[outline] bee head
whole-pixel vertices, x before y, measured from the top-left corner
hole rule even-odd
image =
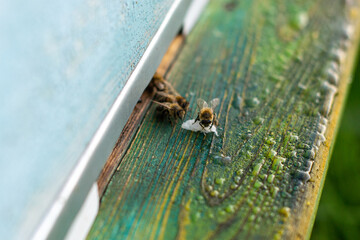
[[[204,127],[208,127],[211,123],[211,121],[209,120],[201,120],[200,124],[201,122],[201,126],[202,124]]]
[[[185,111],[182,109],[178,111],[177,110],[177,115],[182,121],[185,115]]]
[[[186,111],[188,109],[189,103],[184,97],[178,96],[176,98],[177,103]]]

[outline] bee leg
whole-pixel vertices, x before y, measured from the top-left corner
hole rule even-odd
[[[167,114],[167,116],[168,120],[172,127],[174,125],[171,117],[170,114]]]
[[[213,119],[209,128],[211,131],[211,129],[215,123],[215,126],[219,125],[218,124],[218,122],[216,118],[216,113],[214,113],[214,115]]]
[[[154,97],[154,99],[158,100],[156,101],[162,102],[162,99],[160,95],[156,93]]]
[[[163,121],[165,116],[164,117],[164,113],[163,110],[158,107],[156,109],[156,113],[155,111],[157,118],[161,121]]]
[[[194,124],[198,121],[200,121],[199,116],[199,114],[198,114],[196,119],[195,120],[193,124]],[[200,123],[200,125],[201,125],[201,124]]]

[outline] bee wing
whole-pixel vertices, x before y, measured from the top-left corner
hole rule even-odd
[[[216,98],[210,101],[210,105],[211,109],[215,109],[219,104],[219,98]]]
[[[206,101],[200,98],[198,99],[197,100],[197,105],[199,109],[205,108],[209,106],[208,105]]]
[[[161,91],[157,91],[156,94],[157,95],[161,97],[169,97],[169,94]]]
[[[172,84],[167,81],[164,81],[165,84],[168,90],[168,92],[174,95],[180,96],[178,95],[180,95],[175,89],[172,85]]]
[[[163,103],[156,101],[152,100],[152,102],[156,103],[156,104],[168,109],[170,108],[168,104]]]

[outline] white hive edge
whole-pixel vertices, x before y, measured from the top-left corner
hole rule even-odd
[[[66,235],[65,240],[76,240],[85,239],[96,217],[99,207],[99,202],[100,202],[97,183],[95,182],[91,188],[91,189],[84,202],[67,234]]]
[[[187,10],[192,0],[175,0],[141,59],[109,111],[73,170],[65,184],[40,224],[33,234],[32,239],[63,239],[71,226],[84,201],[112,150],[121,131],[125,125],[138,99],[148,84],[160,63],[167,49],[181,27]]]
[[[192,30],[201,14],[201,13],[207,5],[209,1],[210,0],[193,0],[186,14],[183,26],[183,31],[184,35],[188,35],[191,31]]]

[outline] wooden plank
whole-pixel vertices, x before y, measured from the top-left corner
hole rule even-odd
[[[154,113],[154,107],[150,108],[114,175],[103,197],[99,213],[88,238],[107,239],[242,239],[246,238],[277,239],[302,239],[309,238],[328,163],[331,149],[347,89],[359,39],[359,1],[324,0],[286,1],[257,0],[253,1],[230,1],[220,0],[211,2],[198,24],[186,40],[186,44],[168,75],[169,79],[182,95],[188,94],[191,109],[186,118],[194,118],[197,113],[195,101],[198,97],[209,100],[218,96],[222,101],[217,111],[219,118],[219,137],[186,131],[178,124],[173,127],[166,122],[159,122]]]
[[[99,193],[100,197],[104,193],[105,189],[109,182],[115,170],[119,164],[122,158],[139,126],[142,120],[145,113],[148,108],[155,93],[155,91],[149,87],[144,92],[140,98],[126,124],[113,150],[100,174],[97,181]],[[159,66],[157,70],[157,73],[165,77],[167,71],[175,59],[184,42],[184,35],[178,35],[173,41],[166,53]]]

